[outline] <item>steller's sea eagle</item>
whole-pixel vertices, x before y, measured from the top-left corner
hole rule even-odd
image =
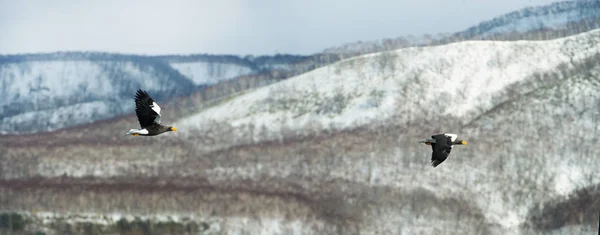
[[[160,114],[161,108],[153,100],[145,90],[138,89],[135,98],[136,109],[135,109],[137,117],[141,127],[141,129],[131,129],[124,135],[143,136],[154,136],[169,131],[176,131],[176,128],[172,126],[165,126],[160,123]]]
[[[419,143],[424,143],[432,146],[432,152],[431,163],[433,167],[435,167],[443,162],[447,158],[450,153],[452,149],[453,145],[467,145],[466,141],[462,140],[457,140],[457,135],[450,133],[446,133],[442,134],[432,135],[431,138],[427,138]]]

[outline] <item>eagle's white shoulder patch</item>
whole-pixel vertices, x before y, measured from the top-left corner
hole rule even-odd
[[[157,103],[156,102],[152,102],[154,103],[151,105],[152,110],[153,110],[158,114],[160,115],[161,109]]]
[[[455,134],[449,133],[445,133],[445,135],[451,137],[451,141],[453,142],[456,141],[457,137],[457,135]]]

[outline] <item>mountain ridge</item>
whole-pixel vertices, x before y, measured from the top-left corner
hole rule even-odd
[[[189,95],[228,81],[257,81],[257,84],[303,72],[336,60],[336,56],[326,55],[300,56],[284,55],[253,57],[242,57],[231,55],[209,55],[203,54],[184,56],[148,56],[91,52],[59,52],[43,54],[0,55],[0,89],[6,97],[0,104],[0,133],[31,133],[56,130],[61,128],[118,116],[133,111],[132,105],[127,105],[131,98],[131,93],[140,88],[148,90],[156,100],[161,102],[175,98]],[[249,75],[255,79],[247,79]]]
[[[67,60],[100,62],[104,61],[125,62],[155,67],[176,80],[184,78],[192,82],[178,81],[172,84],[181,88],[164,88],[155,94],[157,100],[165,100],[188,95],[195,91],[200,91],[206,87],[233,80],[241,76],[252,76],[262,73],[283,72],[287,77],[297,75],[348,57],[368,53],[406,47],[445,44],[452,42],[472,39],[499,40],[515,37],[513,32],[499,31],[483,38],[483,33],[503,25],[513,25],[514,27],[527,28],[521,25],[532,25],[526,22],[516,23],[523,19],[536,19],[545,17],[535,30],[526,30],[517,34],[522,35],[512,39],[531,39],[554,38],[563,34],[567,35],[596,28],[599,24],[595,9],[600,5],[593,1],[565,1],[542,6],[524,8],[483,22],[466,30],[452,34],[429,35],[423,39],[418,38],[393,40],[381,40],[377,43],[382,45],[355,53],[346,53],[342,51],[329,50],[313,55],[296,55],[278,54],[271,56],[251,56],[198,54],[180,55],[145,55],[119,54],[100,52],[63,52],[35,54],[0,55],[0,68],[8,64]],[[50,97],[49,102],[31,102],[23,100],[15,100],[0,106],[0,120],[9,124],[0,126],[0,134],[17,133],[31,133],[56,130],[63,127],[101,120],[131,112],[131,107],[120,105],[130,97],[125,91],[116,95],[98,94],[96,98],[87,98],[83,100],[75,97]],[[39,86],[30,85],[29,89],[33,94],[46,91],[46,86]],[[562,13],[574,15],[553,21],[548,19]],[[59,108],[64,111],[60,118],[53,114],[53,108]],[[133,75],[117,67],[116,72],[128,77]],[[114,70],[114,65],[106,65],[103,69]],[[80,88],[79,93],[94,92]],[[16,70],[11,73],[23,73],[24,70]],[[540,27],[546,23],[553,27]],[[569,32],[562,32],[566,26]],[[22,92],[18,94],[22,97],[26,94]],[[123,76],[116,74],[107,77]],[[6,80],[6,75],[0,78]],[[73,117],[67,117],[71,112]],[[575,27],[569,24],[580,25]],[[32,80],[31,83],[40,83]],[[10,96],[10,91],[6,91]]]
[[[578,60],[595,54],[597,40],[591,40],[600,31],[596,30],[588,33],[549,41],[489,42],[463,42],[425,48],[417,47],[355,57],[291,78],[279,83],[260,88],[252,94],[247,94],[238,98],[234,103],[223,104],[200,113],[197,118],[189,117],[189,121],[181,120],[183,126],[186,122],[198,124],[208,120],[232,121],[233,125],[241,125],[253,119],[260,120],[267,126],[278,126],[282,119],[272,120],[270,115],[279,115],[280,110],[288,120],[301,126],[301,123],[320,121],[323,126],[329,126],[328,114],[318,110],[340,109],[331,114],[339,119],[334,125],[347,125],[362,118],[370,118],[374,120],[389,116],[385,110],[392,109],[398,93],[408,98],[417,96],[417,90],[427,87],[422,94],[457,94],[448,99],[461,99],[463,101],[446,104],[441,104],[442,114],[460,116],[464,113],[476,111],[478,106],[486,107],[493,93],[536,72],[533,68],[525,68],[522,64],[528,64],[541,71],[553,69],[562,62],[567,62],[573,58]],[[558,55],[550,58],[541,53],[533,56],[529,52],[540,49]],[[425,102],[416,106],[421,106],[435,100],[434,96],[407,102]],[[467,71],[474,71],[471,76],[478,77],[476,81],[466,76]],[[485,86],[490,89],[483,92],[480,87]],[[352,118],[342,121],[341,116]],[[576,45],[584,48],[571,49]],[[478,104],[476,97],[483,102]],[[467,99],[458,97],[468,95]],[[402,86],[413,87],[409,90]],[[593,50],[587,51],[588,46]]]
[[[462,31],[420,35],[411,35],[365,42],[346,43],[340,46],[327,48],[322,52],[343,54],[347,57],[377,52],[393,50],[407,47],[440,45],[455,42],[471,40],[546,40],[569,36],[595,29],[600,28],[600,11],[596,10],[600,7],[597,1],[589,0],[581,1],[563,1],[541,6],[530,6],[501,15],[481,22]],[[566,15],[563,18],[560,14]]]

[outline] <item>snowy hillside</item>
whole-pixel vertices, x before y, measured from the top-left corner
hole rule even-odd
[[[213,85],[221,81],[229,80],[238,76],[246,75],[251,74],[255,72],[249,67],[232,64],[228,64],[205,62],[190,62],[186,63],[171,63],[170,65],[177,70],[184,76],[192,81],[197,85]]]
[[[183,56],[162,56],[157,58],[166,61],[174,68],[197,85],[211,85],[240,76],[249,75],[269,71],[284,71],[298,74],[337,60],[337,58],[329,55],[324,55],[316,54],[311,56],[291,55],[282,55],[278,54],[273,56],[247,56],[243,57],[231,56],[211,56],[207,55]],[[330,59],[330,61],[325,61],[322,57]]]
[[[133,111],[132,94],[139,88],[148,90],[158,100],[164,100],[174,96],[188,94],[192,91],[193,84],[168,66],[154,64],[133,59],[127,60],[102,60],[65,58],[56,60],[28,60],[20,62],[8,62],[0,64],[0,91],[3,95],[0,105],[0,132],[5,133],[17,132],[48,131],[63,127],[86,123],[117,116]]]
[[[595,29],[600,28],[600,2],[584,0],[585,1],[564,1],[541,6],[529,7],[508,13],[480,23],[465,30],[457,32],[440,32],[436,34],[418,35],[411,35],[373,41],[349,43],[325,49],[324,52],[342,54],[349,56],[354,56],[415,46],[425,46],[446,44],[450,42],[485,39],[490,40],[534,40],[552,39],[584,32]]]
[[[421,35],[415,36],[411,35],[394,38],[369,41],[360,41],[327,48],[323,50],[324,53],[343,54],[350,56],[357,55],[361,55],[371,53],[397,49],[421,45],[429,45],[434,42],[441,40],[451,35],[450,33],[440,33],[433,35]]]
[[[600,30],[550,41],[485,42],[464,42],[435,47],[409,48],[352,58],[257,90],[177,122],[181,128],[214,134],[215,124],[226,123],[234,128],[234,142],[243,143],[249,133],[254,136],[249,140],[280,139],[287,133],[297,137],[309,132],[337,129],[351,130],[360,127],[382,124],[385,129],[400,127],[385,137],[395,139],[395,146],[388,149],[373,147],[370,153],[353,151],[336,154],[333,161],[341,161],[325,170],[331,178],[380,186],[398,187],[403,191],[425,188],[447,197],[467,198],[481,210],[495,234],[536,234],[526,226],[533,205],[571,193],[576,189],[600,184],[600,177],[590,178],[598,165],[593,162],[593,141],[599,115],[593,108],[598,106],[598,68],[595,64],[600,48]],[[428,147],[414,144],[415,139],[436,130],[458,132],[471,144],[455,149],[451,158],[443,167],[427,170]],[[296,152],[271,154],[270,176],[275,178],[291,176],[298,170],[290,161]],[[221,169],[219,174],[226,172],[250,179],[258,177],[254,167],[239,167]],[[412,217],[398,212],[386,212],[385,216],[417,231],[426,231],[403,222]],[[335,145],[329,139],[323,146]]]
[[[566,195],[579,187],[585,187],[600,183],[600,178],[589,166],[597,167],[594,162],[595,157],[591,154],[583,154],[594,152],[594,143],[600,130],[599,120],[600,112],[597,108],[600,103],[600,66],[596,63],[600,58],[600,54],[595,54],[573,68],[539,74],[531,80],[536,80],[539,85],[533,88],[525,88],[527,83],[522,83],[517,86],[507,100],[468,123],[465,129],[474,135],[490,135],[490,133],[507,133],[499,130],[518,128],[519,131],[506,135],[493,134],[494,139],[501,142],[512,142],[510,148],[519,151],[528,152],[532,155],[543,154],[543,166],[553,171],[547,177],[555,178],[551,186],[559,195]],[[532,146],[524,145],[540,137],[546,149],[542,150],[532,150]],[[539,77],[544,77],[543,82],[539,82]],[[579,143],[573,147],[572,142]]]
[[[486,37],[494,34],[509,33],[519,33],[534,30],[551,30],[562,29],[568,27],[570,23],[578,23],[583,20],[589,22],[587,26],[590,24],[595,24],[594,28],[598,28],[598,19],[600,16],[600,2],[596,1],[563,1],[544,6],[529,7],[500,16],[488,21],[483,22],[462,32],[455,34],[465,38],[482,37]]]
[[[600,99],[597,91],[600,87],[600,68],[597,64],[600,54],[596,54],[581,63],[575,62],[575,66],[536,75],[504,95],[506,100],[473,120],[463,130],[464,134],[477,141],[477,146],[471,146],[467,152],[474,153],[488,152],[485,156],[476,157],[489,172],[494,172],[499,176],[487,177],[492,185],[495,177],[515,184],[496,184],[495,193],[497,198],[505,197],[509,199],[501,205],[507,213],[513,213],[525,226],[549,229],[544,226],[549,221],[524,221],[529,217],[553,218],[553,214],[541,214],[539,208],[546,207],[538,203],[563,198],[582,200],[582,204],[591,205],[595,202],[572,195],[577,190],[592,189],[600,183],[596,168],[600,166],[596,160],[598,152],[595,146],[599,126],[600,114],[597,109]],[[573,208],[580,218],[586,218],[575,223],[590,225],[589,221],[597,223],[597,210],[592,215],[583,210]],[[574,222],[558,219],[552,222],[554,228],[560,228]],[[574,234],[565,230],[563,234]],[[527,87],[527,83],[536,85]]]
[[[157,56],[149,57],[168,63],[186,77],[198,85],[210,85],[240,76],[255,74],[263,72],[276,71],[282,71],[297,74],[340,60],[338,56],[329,54],[299,55],[282,54],[258,56],[248,55],[243,57],[232,55],[218,55],[194,54],[192,55],[173,55]]]
[[[82,52],[61,52],[48,54],[33,54],[0,56],[0,91],[3,95],[3,99],[0,103],[0,134],[48,131],[110,118],[133,112],[132,95],[137,89],[147,89],[155,99],[163,102],[175,97],[189,94],[193,92],[203,92],[203,88],[243,76],[267,72],[266,80],[272,70],[285,70],[286,74],[276,74],[275,78],[282,79],[289,74],[298,74],[330,62],[323,60],[321,55],[308,56],[281,55],[253,57],[244,57],[221,55],[157,56],[145,56]],[[222,89],[222,93],[235,92],[235,89]],[[255,84],[267,83],[259,81]]]
[[[372,54],[345,60],[260,89],[188,118],[181,120],[178,124],[182,126],[201,126],[212,121],[229,121],[235,126],[252,123],[258,126],[264,125],[272,130],[279,130],[283,124],[300,129],[306,124],[317,123],[326,127],[332,125],[338,128],[344,128],[386,119],[393,116],[397,122],[410,121],[410,116],[398,114],[405,113],[414,113],[419,110],[430,110],[431,106],[439,107],[435,115],[446,115],[464,117],[469,117],[492,106],[491,97],[509,84],[522,80],[535,73],[551,70],[561,63],[585,58],[596,53],[600,50],[596,45],[600,39],[600,30],[588,33],[552,41],[486,42],[465,42],[433,47],[408,48],[386,53]]]

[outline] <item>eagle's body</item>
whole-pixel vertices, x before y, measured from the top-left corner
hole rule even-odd
[[[153,136],[161,134],[168,131],[176,131],[176,127],[161,125],[160,120],[161,114],[160,116],[161,109],[146,92],[142,90],[138,90],[135,97],[136,111],[136,115],[140,124],[141,129],[130,129],[126,135],[143,136]]]
[[[450,133],[446,133],[442,134],[432,135],[431,138],[428,138],[420,142],[431,145],[432,151],[431,163],[433,167],[437,167],[440,164],[447,159],[454,145],[466,145],[466,141],[461,140],[457,140],[457,135]]]

